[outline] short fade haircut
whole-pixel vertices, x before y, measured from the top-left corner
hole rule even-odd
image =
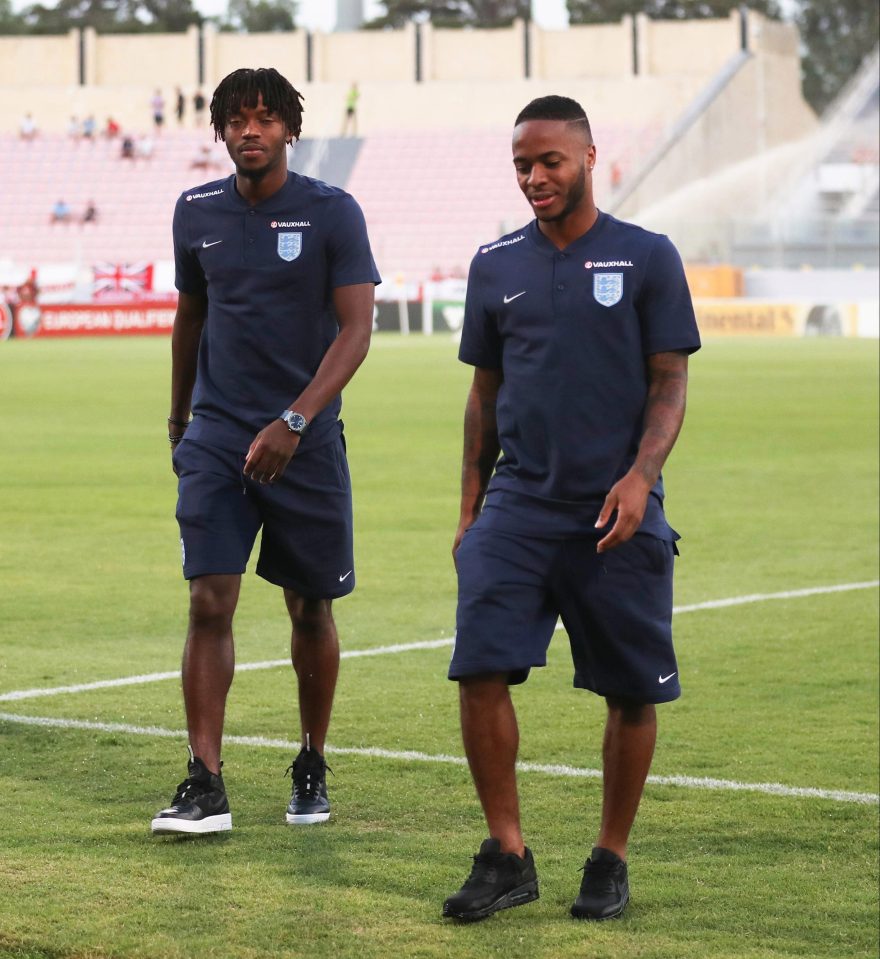
[[[275,68],[241,68],[227,75],[216,88],[210,104],[210,116],[216,140],[225,140],[225,127],[231,116],[243,107],[255,109],[261,94],[264,107],[270,112],[278,115],[293,138],[298,140],[302,129],[303,97]]]
[[[515,126],[530,120],[548,120],[582,124],[583,129],[589,142],[592,143],[592,135],[590,126],[586,113],[580,104],[572,98],[556,95],[548,95],[533,100],[522,109],[516,119]]]

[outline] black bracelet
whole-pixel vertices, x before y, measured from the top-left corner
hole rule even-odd
[[[191,420],[185,421],[177,420],[170,417],[167,420],[168,424],[175,426],[181,427],[185,429],[190,424]]]
[[[176,435],[169,433],[168,438],[171,444],[175,445],[181,441],[184,437],[184,434]]]

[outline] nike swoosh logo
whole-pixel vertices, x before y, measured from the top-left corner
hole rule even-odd
[[[660,684],[664,684],[671,678],[676,675],[676,671],[666,676],[658,676],[658,680]]]
[[[519,297],[525,294],[528,291],[522,291],[512,296],[505,295],[503,299],[503,304],[508,304]]]
[[[214,242],[208,243],[207,241],[203,241],[202,248],[206,249],[213,246],[223,242],[223,240],[213,241]]]
[[[345,580],[351,575],[352,571],[353,570],[349,570],[346,574],[342,575],[339,576],[339,582],[343,582]]]

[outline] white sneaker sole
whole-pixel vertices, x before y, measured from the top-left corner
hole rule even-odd
[[[286,820],[287,824],[296,825],[305,825],[323,822],[327,821],[331,815],[329,811],[324,813],[306,814],[296,814],[286,813]]]
[[[232,830],[232,819],[231,814],[227,813],[208,817],[193,821],[163,817],[154,818],[151,823],[151,830],[154,835],[186,833],[191,834],[206,834]]]

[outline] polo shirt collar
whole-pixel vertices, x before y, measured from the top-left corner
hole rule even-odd
[[[231,174],[229,181],[229,188],[228,193],[230,201],[236,209],[247,211],[252,210],[260,212],[270,213],[284,207],[289,201],[289,194],[294,185],[298,175],[292,171],[288,170],[286,182],[272,195],[252,206],[239,193],[236,186],[236,174]]]
[[[546,256],[553,257],[560,253],[575,254],[594,240],[604,230],[609,216],[599,209],[597,218],[590,229],[560,251],[542,232],[539,227],[537,218],[531,221],[526,228],[526,235],[531,244],[540,253]]]

